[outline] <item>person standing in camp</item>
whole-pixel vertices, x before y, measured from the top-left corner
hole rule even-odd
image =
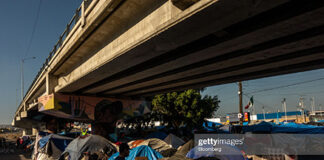
[[[114,159],[117,160],[125,160],[127,156],[128,157],[129,155],[129,151],[130,149],[127,143],[122,143],[119,147],[119,156]]]

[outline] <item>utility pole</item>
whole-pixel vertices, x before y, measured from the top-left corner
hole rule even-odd
[[[300,103],[302,114],[303,122],[305,122],[304,108],[304,98],[302,97],[300,97]]]
[[[32,59],[36,59],[36,57],[29,57],[21,59],[21,67],[20,65],[21,69],[21,101],[23,101],[24,97],[24,69],[23,65],[26,60]]]
[[[320,112],[320,113],[322,119],[322,106],[323,105],[319,104]]]
[[[242,127],[243,123],[243,109],[242,96],[243,92],[242,91],[242,82],[240,82],[242,81],[238,82],[239,88],[238,95],[239,93],[239,113],[241,113],[242,117],[240,119],[240,124]]]
[[[262,106],[263,113],[264,121],[265,119],[265,109],[264,108],[266,107]]]
[[[286,104],[286,100],[287,99],[283,98],[282,103],[285,114],[285,120],[287,123],[287,111]]]
[[[279,108],[277,111],[277,123],[278,125],[280,121],[279,118]]]
[[[315,115],[315,98],[313,97],[309,100],[311,100],[311,105],[312,115]]]
[[[18,105],[18,89],[16,89],[16,108]]]

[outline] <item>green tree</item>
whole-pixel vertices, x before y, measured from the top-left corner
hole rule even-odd
[[[219,108],[219,101],[217,96],[212,97],[210,96],[206,96],[202,97],[200,93],[202,90],[189,89],[181,92],[174,92],[156,95],[152,100],[153,110],[153,114],[155,114],[155,117],[159,117],[158,119],[168,123],[170,127],[178,128],[182,125],[186,125],[187,127],[194,128],[201,127],[204,120],[204,118],[212,117],[213,113]]]

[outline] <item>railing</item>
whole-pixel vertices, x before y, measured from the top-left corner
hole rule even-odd
[[[76,10],[74,15],[70,21],[67,25],[66,28],[59,38],[59,39],[55,45],[54,46],[52,50],[49,54],[49,55],[46,59],[33,81],[29,87],[20,105],[20,107],[26,97],[27,94],[35,83],[41,74],[42,72],[49,63],[60,48],[61,48],[64,41],[68,36],[73,28],[74,27],[75,27],[83,13],[80,12],[85,12],[92,2],[94,0],[84,0],[79,8],[77,9]],[[82,9],[82,4],[84,7],[83,11]]]

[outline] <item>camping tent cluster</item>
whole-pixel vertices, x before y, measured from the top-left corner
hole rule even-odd
[[[114,143],[102,137],[97,135],[93,135],[81,136],[74,139],[67,137],[51,134],[41,138],[38,142],[38,153],[34,159],[41,160],[53,160],[57,159],[61,160],[65,160],[104,159],[114,160],[119,154],[119,147]],[[130,151],[129,156],[125,159],[129,160],[133,160],[137,157],[145,157],[144,159],[150,160],[165,159],[173,160],[194,159],[202,157],[218,157],[214,154],[200,154],[194,146],[194,141],[190,140],[186,144],[185,141],[173,134],[169,134],[163,139],[153,138],[133,140],[128,143],[130,147]],[[243,158],[242,156],[239,158]]]
[[[214,151],[210,152],[199,152],[195,146],[193,140],[185,141],[184,139],[177,136],[172,133],[168,134],[162,131],[156,131],[149,134],[143,138],[139,138],[129,141],[128,144],[131,150],[129,156],[125,159],[132,160],[136,157],[146,157],[145,159],[149,160],[166,159],[173,160],[194,159],[198,159],[202,157],[211,157],[221,159],[245,159],[241,150],[232,146],[226,145],[220,146],[224,149],[228,149],[232,153],[236,153],[238,154],[226,155],[221,155]],[[92,135],[80,136],[74,139],[68,137],[52,134],[48,135],[44,135],[41,139],[38,140],[37,147],[37,155],[33,156],[38,160],[47,159],[73,160],[88,159],[105,159],[114,160],[119,154],[119,144],[122,142],[113,142],[97,135]],[[311,134],[324,133],[324,127],[292,123],[287,123],[277,124],[269,122],[263,122],[253,125],[248,125],[241,127],[241,133],[245,133],[249,132],[256,133],[298,133]],[[228,134],[235,133],[235,126],[217,124],[209,123],[205,123],[203,126],[206,133],[217,133]]]

